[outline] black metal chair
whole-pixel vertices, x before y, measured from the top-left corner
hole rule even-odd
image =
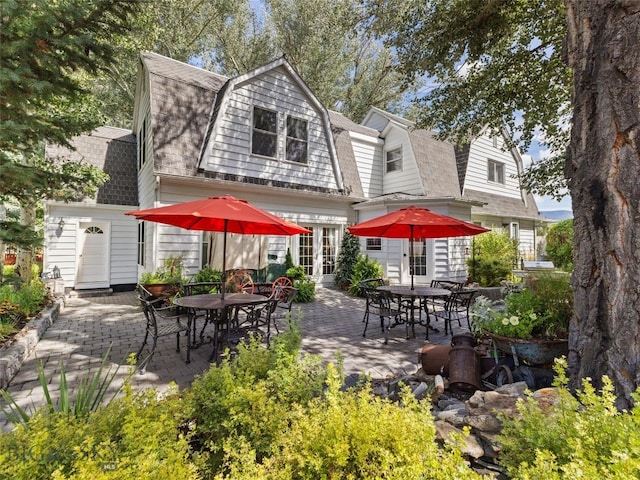
[[[383,278],[369,278],[360,281],[360,286],[362,293],[365,297],[366,301],[365,307],[365,311],[362,320],[364,324],[367,320],[369,315],[369,299],[366,294],[366,289],[371,288],[375,289],[385,284]]]
[[[477,292],[476,290],[460,290],[456,291],[453,291],[449,297],[448,296],[443,310],[437,310],[432,314],[437,318],[441,318],[444,320],[445,328],[445,334],[449,333],[453,335],[453,328],[451,322],[456,320],[460,328],[461,324],[461,320],[466,319],[469,330],[471,329],[470,322],[470,309],[473,299]]]
[[[141,346],[136,355],[136,362],[142,362],[138,364],[139,372],[143,375],[155,352],[157,346],[158,338],[176,334],[176,351],[180,353],[180,333],[185,332],[187,339],[186,363],[190,363],[190,327],[188,322],[183,322],[179,311],[175,306],[167,305],[166,300],[161,298],[154,299],[150,296],[139,290],[138,298],[140,302],[146,321],[145,335]],[[152,344],[146,357],[142,358],[142,354],[149,340],[151,336]]]
[[[182,292],[183,296],[188,296],[202,294],[213,294],[220,293],[222,288],[222,282],[192,282],[182,285]],[[211,311],[201,310],[192,310],[188,312],[192,317],[192,325],[195,326],[199,320],[204,319],[200,330],[199,339],[200,343],[204,343],[204,336],[206,327],[213,321],[217,319],[211,317],[211,315],[215,315],[215,313]],[[192,341],[195,346],[196,343],[196,334],[195,327],[192,333],[193,339]]]
[[[229,305],[224,308],[218,321],[217,336],[213,339],[214,345],[210,360],[218,362],[220,355],[221,348],[228,348],[231,353],[236,352],[238,344],[242,341],[249,339],[250,335],[256,334],[270,346],[272,315],[276,308],[277,304],[277,299],[271,297],[259,302],[254,302],[249,304]]]
[[[391,320],[394,319],[394,325],[403,323],[401,318],[404,313],[392,300],[392,296],[390,293],[370,287],[363,287],[366,299],[366,305],[364,321],[365,325],[363,336],[365,338],[370,316],[378,316],[380,319],[380,326],[385,338],[385,344],[388,344],[388,330],[392,327]],[[385,319],[387,319],[387,324],[385,327]],[[408,335],[408,323],[407,325],[407,337]]]

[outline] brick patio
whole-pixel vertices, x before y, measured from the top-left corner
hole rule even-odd
[[[22,407],[40,403],[45,399],[37,377],[37,361],[43,360],[50,390],[56,396],[59,382],[60,362],[64,362],[68,382],[72,387],[79,379],[98,368],[110,344],[112,348],[108,366],[114,368],[122,364],[111,389],[115,393],[130,370],[126,363],[127,357],[138,349],[144,334],[144,317],[138,306],[134,291],[107,296],[83,298],[69,297],[57,321],[50,327],[9,385],[8,390]],[[344,358],[345,374],[366,372],[376,379],[414,372],[419,368],[418,357],[424,343],[424,327],[416,326],[416,338],[406,339],[403,325],[391,330],[388,344],[384,345],[384,339],[375,319],[370,322],[366,338],[362,337],[364,300],[333,289],[317,288],[315,301],[308,304],[293,304],[294,318],[301,312],[302,348],[304,352],[319,355],[326,362],[335,360],[338,350]],[[174,381],[180,388],[188,387],[196,375],[201,374],[209,368],[210,345],[206,345],[191,351],[191,364],[184,363],[185,348],[179,355],[175,350],[175,336],[160,338],[156,352],[144,375],[133,374],[132,385],[137,389],[153,387],[162,392]],[[430,343],[447,344],[450,338],[441,333],[430,332]],[[5,431],[9,426],[4,418],[0,418],[0,425]]]

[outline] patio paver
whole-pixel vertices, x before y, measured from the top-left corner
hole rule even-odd
[[[60,362],[64,362],[68,383],[73,389],[81,377],[97,370],[108,347],[112,348],[107,368],[121,365],[109,393],[115,393],[129,373],[126,358],[138,349],[143,337],[145,323],[134,292],[124,292],[108,296],[84,298],[74,297],[69,298],[57,321],[48,329],[7,389],[22,407],[42,402],[44,397],[37,375],[38,361],[43,361],[52,397],[57,397],[60,368]],[[391,330],[388,344],[384,345],[384,337],[377,327],[377,320],[370,321],[367,337],[362,337],[364,299],[352,297],[340,291],[326,288],[316,288],[316,301],[306,304],[294,304],[292,312],[295,319],[301,313],[302,347],[303,352],[319,355],[325,362],[336,361],[336,352],[343,356],[345,374],[366,372],[375,379],[415,372],[419,367],[419,354],[424,343],[445,344],[451,339],[442,333],[430,332],[430,342],[424,341],[424,327],[416,327],[416,338],[406,339],[404,325]],[[179,354],[175,352],[175,337],[160,338],[155,354],[144,375],[134,374],[131,383],[135,389],[154,387],[162,393],[173,382],[182,389],[190,385],[195,376],[209,369],[210,346],[206,345],[192,351],[190,365],[184,362],[185,348]],[[4,431],[11,427],[0,412],[0,426]]]

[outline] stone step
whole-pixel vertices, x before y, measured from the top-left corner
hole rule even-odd
[[[109,296],[113,294],[113,288],[101,288],[99,289],[94,289],[72,290],[69,293],[69,297],[84,298],[90,297]]]

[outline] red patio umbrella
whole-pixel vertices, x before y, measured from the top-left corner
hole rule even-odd
[[[124,214],[133,216],[139,220],[151,221],[193,230],[224,232],[223,251],[223,276],[226,269],[226,233],[270,235],[293,235],[303,233],[311,233],[309,230],[249,204],[246,200],[241,200],[229,195],[215,197],[143,210],[127,212]],[[224,297],[225,283],[223,277],[222,288],[222,296]]]
[[[410,254],[411,286],[412,290],[414,285],[413,276],[413,241],[417,238],[441,238],[463,236],[471,236],[490,231],[480,226],[444,215],[437,214],[427,209],[413,206],[409,206],[349,227],[347,228],[351,234],[358,236],[393,238],[409,238]]]

